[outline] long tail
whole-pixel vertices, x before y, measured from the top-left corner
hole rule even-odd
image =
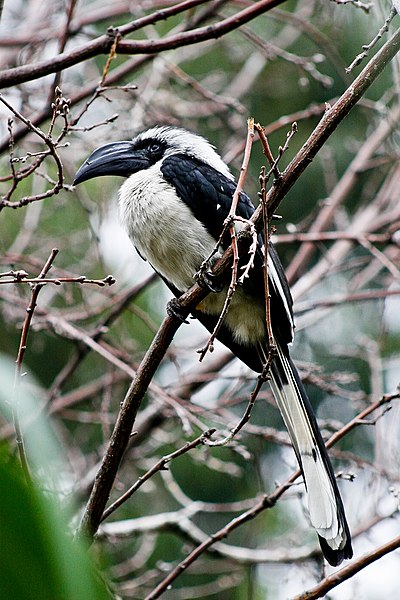
[[[306,392],[301,382],[296,368],[288,354],[283,352],[278,344],[277,353],[271,366],[271,388],[289,433],[305,482],[308,493],[308,504],[311,523],[317,531],[322,551],[326,559],[331,565],[336,566],[346,558],[351,558],[353,553],[351,543],[351,538],[342,501],[330,460]]]

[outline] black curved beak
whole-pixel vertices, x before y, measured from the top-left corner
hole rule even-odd
[[[135,150],[131,141],[119,141],[106,144],[100,147],[93,152],[78,170],[73,181],[73,186],[93,178],[101,176],[110,175],[128,177],[132,174],[148,167],[150,163],[142,150]]]

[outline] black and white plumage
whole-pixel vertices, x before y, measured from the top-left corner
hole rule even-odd
[[[118,175],[127,178],[119,190],[119,207],[121,220],[139,254],[151,264],[177,297],[194,284],[194,275],[213,250],[229,211],[236,184],[227,166],[206,139],[185,130],[173,127],[155,127],[140,134],[131,141],[109,143],[94,151],[77,172],[74,184],[103,175]],[[289,353],[288,346],[292,341],[294,328],[291,296],[282,266],[271,243],[268,252],[268,271],[271,299],[271,320],[277,351],[270,369],[271,387],[289,433],[307,488],[310,520],[318,534],[323,554],[331,565],[338,565],[343,559],[352,557],[351,540],[343,505],[329,458],[308,398]],[[253,370],[260,372],[268,355],[263,274],[263,239],[260,234],[254,267],[245,283],[236,290],[218,337],[232,352]],[[226,293],[226,289],[208,295],[192,313],[209,330],[213,330],[222,308]],[[248,219],[255,210],[249,197],[241,192],[236,215]]]

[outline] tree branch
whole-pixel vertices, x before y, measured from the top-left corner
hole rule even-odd
[[[292,600],[316,600],[314,599],[325,597],[328,592],[366,567],[386,555],[400,547],[400,535],[369,553],[365,554],[358,559],[347,565],[324,579],[317,585],[313,588],[293,598]]]
[[[234,30],[274,7],[284,2],[284,0],[261,0],[253,5],[215,24],[180,33],[161,39],[142,40],[130,41],[123,40],[118,43],[117,53],[130,55],[145,54],[155,54],[163,51],[170,50],[212,39],[216,39]],[[115,38],[111,35],[104,35],[74,50],[37,63],[9,69],[0,73],[0,88],[7,88],[28,81],[34,80],[67,68],[101,54],[109,54]],[[144,17],[147,23],[166,18],[174,14],[187,10],[188,6],[202,3],[198,0],[192,2],[187,1],[163,11],[157,11],[157,19],[153,17],[151,21],[148,17]],[[144,26],[139,18],[136,22],[121,27],[117,30],[122,36]]]
[[[328,107],[324,115],[317,126],[302,147],[282,174],[282,176],[271,189],[267,196],[267,200],[269,207],[269,214],[274,213],[282,199],[292,187],[301,174],[315,157],[317,153],[341,122],[364,94],[386,66],[400,50],[400,29],[391,37],[370,61],[363,70],[332,107]],[[261,207],[257,211],[257,223],[261,218]]]

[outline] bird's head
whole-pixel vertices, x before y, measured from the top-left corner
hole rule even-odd
[[[180,128],[168,126],[157,126],[139,134],[131,141],[118,141],[106,144],[96,149],[81,166],[77,172],[73,183],[76,185],[85,181],[99,176],[112,175],[128,177],[137,172],[146,169],[168,157],[178,153],[195,158],[209,165],[227,177],[232,178],[228,168],[211,144],[201,136]]]

